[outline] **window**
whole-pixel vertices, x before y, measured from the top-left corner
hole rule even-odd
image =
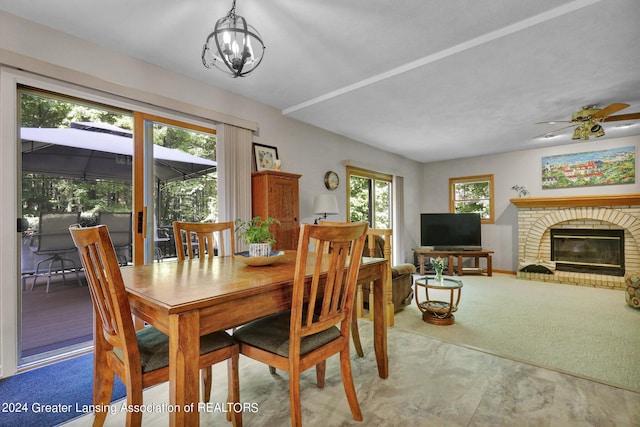
[[[493,195],[494,191],[493,178],[493,174],[484,175],[453,178],[449,179],[450,197],[450,212],[457,213],[479,213],[483,223],[494,223],[494,206]]]
[[[347,167],[347,176],[349,200],[348,211],[347,216],[350,221],[364,221],[368,222],[371,228],[392,228],[392,196],[391,192],[392,176],[390,175],[351,167]]]

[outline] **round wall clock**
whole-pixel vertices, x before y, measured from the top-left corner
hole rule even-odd
[[[339,178],[337,173],[333,171],[327,171],[324,177],[324,182],[327,189],[331,190],[335,190],[339,185]]]

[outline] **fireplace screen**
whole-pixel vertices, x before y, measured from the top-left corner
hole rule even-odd
[[[551,229],[551,260],[556,262],[556,270],[619,276],[624,276],[624,230],[618,229]]]

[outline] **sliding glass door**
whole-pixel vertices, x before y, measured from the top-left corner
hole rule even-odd
[[[68,231],[69,224],[78,223],[88,226],[106,222],[111,229],[121,263],[126,264],[132,260],[131,242],[132,185],[131,172],[133,145],[132,133],[133,117],[129,112],[53,93],[23,87],[18,90],[19,112],[19,143],[21,150],[21,194],[19,212],[20,281],[19,304],[19,364],[23,366],[92,345],[92,303],[76,251]]]
[[[68,230],[70,223],[86,225],[107,224],[121,265],[148,263],[175,257],[176,247],[171,225],[174,220],[217,221],[217,174],[215,130],[198,125],[121,109],[89,101],[21,86],[18,90],[19,109],[18,140],[21,150],[19,229],[19,246],[21,250],[18,307],[19,366],[26,366],[89,348],[92,344],[93,308],[81,265]]]
[[[138,178],[145,183],[143,196],[138,211],[146,213],[146,228],[142,241],[144,248],[144,263],[157,262],[176,257],[176,246],[172,226],[173,221],[214,222],[218,220],[217,191],[216,137],[214,129],[169,119],[136,114],[136,122],[141,122],[144,130],[143,137],[144,153],[142,163],[147,166],[143,175]]]

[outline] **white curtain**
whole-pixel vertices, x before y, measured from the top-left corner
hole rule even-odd
[[[227,124],[216,125],[217,137],[218,172],[219,184],[218,192],[219,196],[218,201],[219,221],[233,221],[237,218],[250,219],[252,214],[251,187],[252,131]],[[245,250],[242,243],[238,242],[237,251]]]

